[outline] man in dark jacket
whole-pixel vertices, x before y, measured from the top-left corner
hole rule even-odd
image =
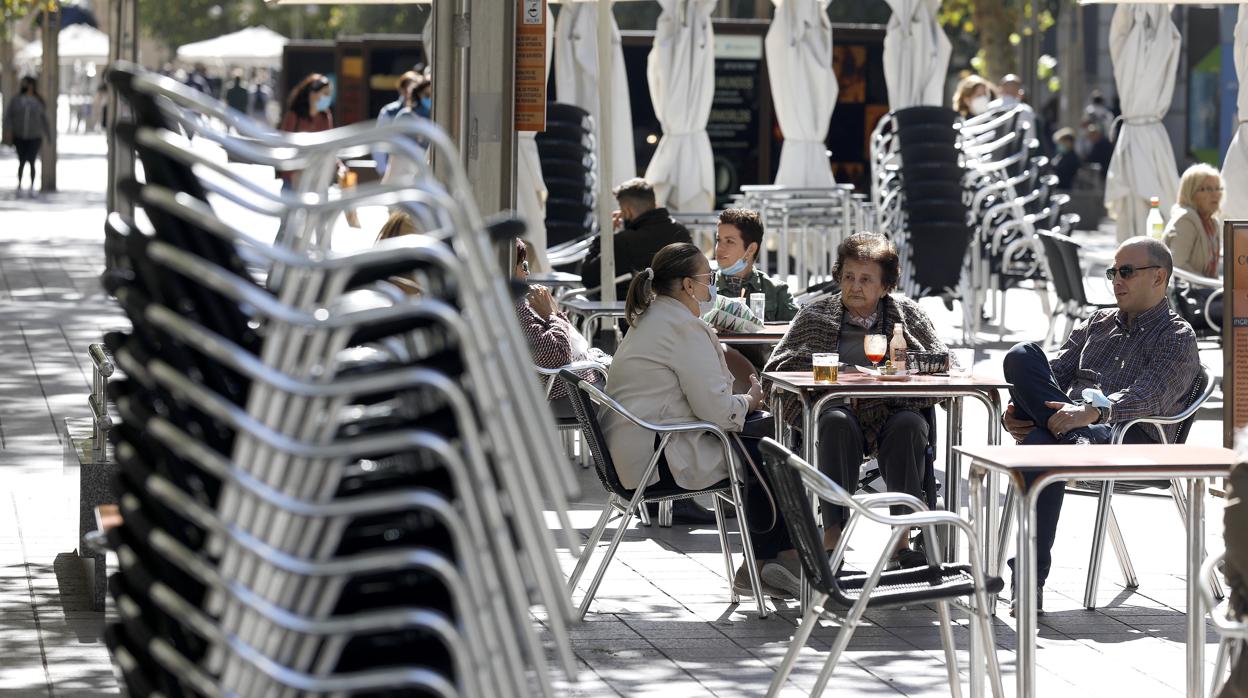
[[[635,274],[647,268],[656,253],[666,245],[679,242],[691,243],[689,231],[671,217],[667,209],[657,207],[653,186],[643,179],[633,178],[618,186],[613,192],[620,208],[613,212],[613,222],[616,228],[614,243],[616,277]],[[579,271],[591,298],[599,298],[601,266],[600,238],[593,241]],[[616,300],[624,300],[631,277],[616,284]]]

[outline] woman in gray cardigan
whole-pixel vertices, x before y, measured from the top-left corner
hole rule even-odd
[[[1171,251],[1175,267],[1206,277],[1218,278],[1220,269],[1220,255],[1222,247],[1222,224],[1220,208],[1224,189],[1219,171],[1206,164],[1197,164],[1187,169],[1182,176],[1179,189],[1179,203],[1172,208],[1170,219],[1164,231],[1164,241]]]

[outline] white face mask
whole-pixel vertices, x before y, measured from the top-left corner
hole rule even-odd
[[[707,284],[697,280],[693,279],[695,283],[703,285],[707,287],[709,291],[709,298],[705,301],[697,299],[696,295],[690,294],[698,305],[699,316],[704,316],[715,308],[715,302],[717,294],[717,287],[711,284]]]
[[[990,102],[989,98],[985,95],[980,95],[971,99],[968,106],[972,115],[979,115],[984,113],[988,110]]]

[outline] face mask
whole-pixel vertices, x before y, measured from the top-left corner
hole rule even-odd
[[[693,295],[694,300],[698,303],[700,316],[704,316],[710,312],[715,308],[715,302],[717,295],[717,287],[714,285],[706,284],[696,280],[695,283],[706,286],[709,290],[709,299],[705,301],[699,300]]]
[[[316,109],[318,112],[323,111],[328,111],[332,104],[332,96],[326,95],[318,98],[316,104]]]
[[[1057,147],[1057,152],[1062,154],[1069,153],[1071,149],[1070,146],[1064,143],[1060,143]]]
[[[428,96],[424,96],[419,98],[419,103],[422,108],[427,112],[431,110],[432,102],[432,98]]]
[[[718,272],[722,275],[731,276],[735,276],[746,270],[747,264],[744,256],[731,265],[725,268],[721,268]]]
[[[981,95],[971,99],[968,106],[972,115],[979,115],[984,113],[988,110],[990,102],[989,98],[985,95]]]

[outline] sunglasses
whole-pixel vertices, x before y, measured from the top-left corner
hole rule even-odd
[[[1137,271],[1148,269],[1155,269],[1162,268],[1158,265],[1142,266],[1138,267],[1131,265],[1124,265],[1117,268],[1112,267],[1105,269],[1105,275],[1107,279],[1113,280],[1116,276],[1120,275],[1124,280],[1132,278]]]

